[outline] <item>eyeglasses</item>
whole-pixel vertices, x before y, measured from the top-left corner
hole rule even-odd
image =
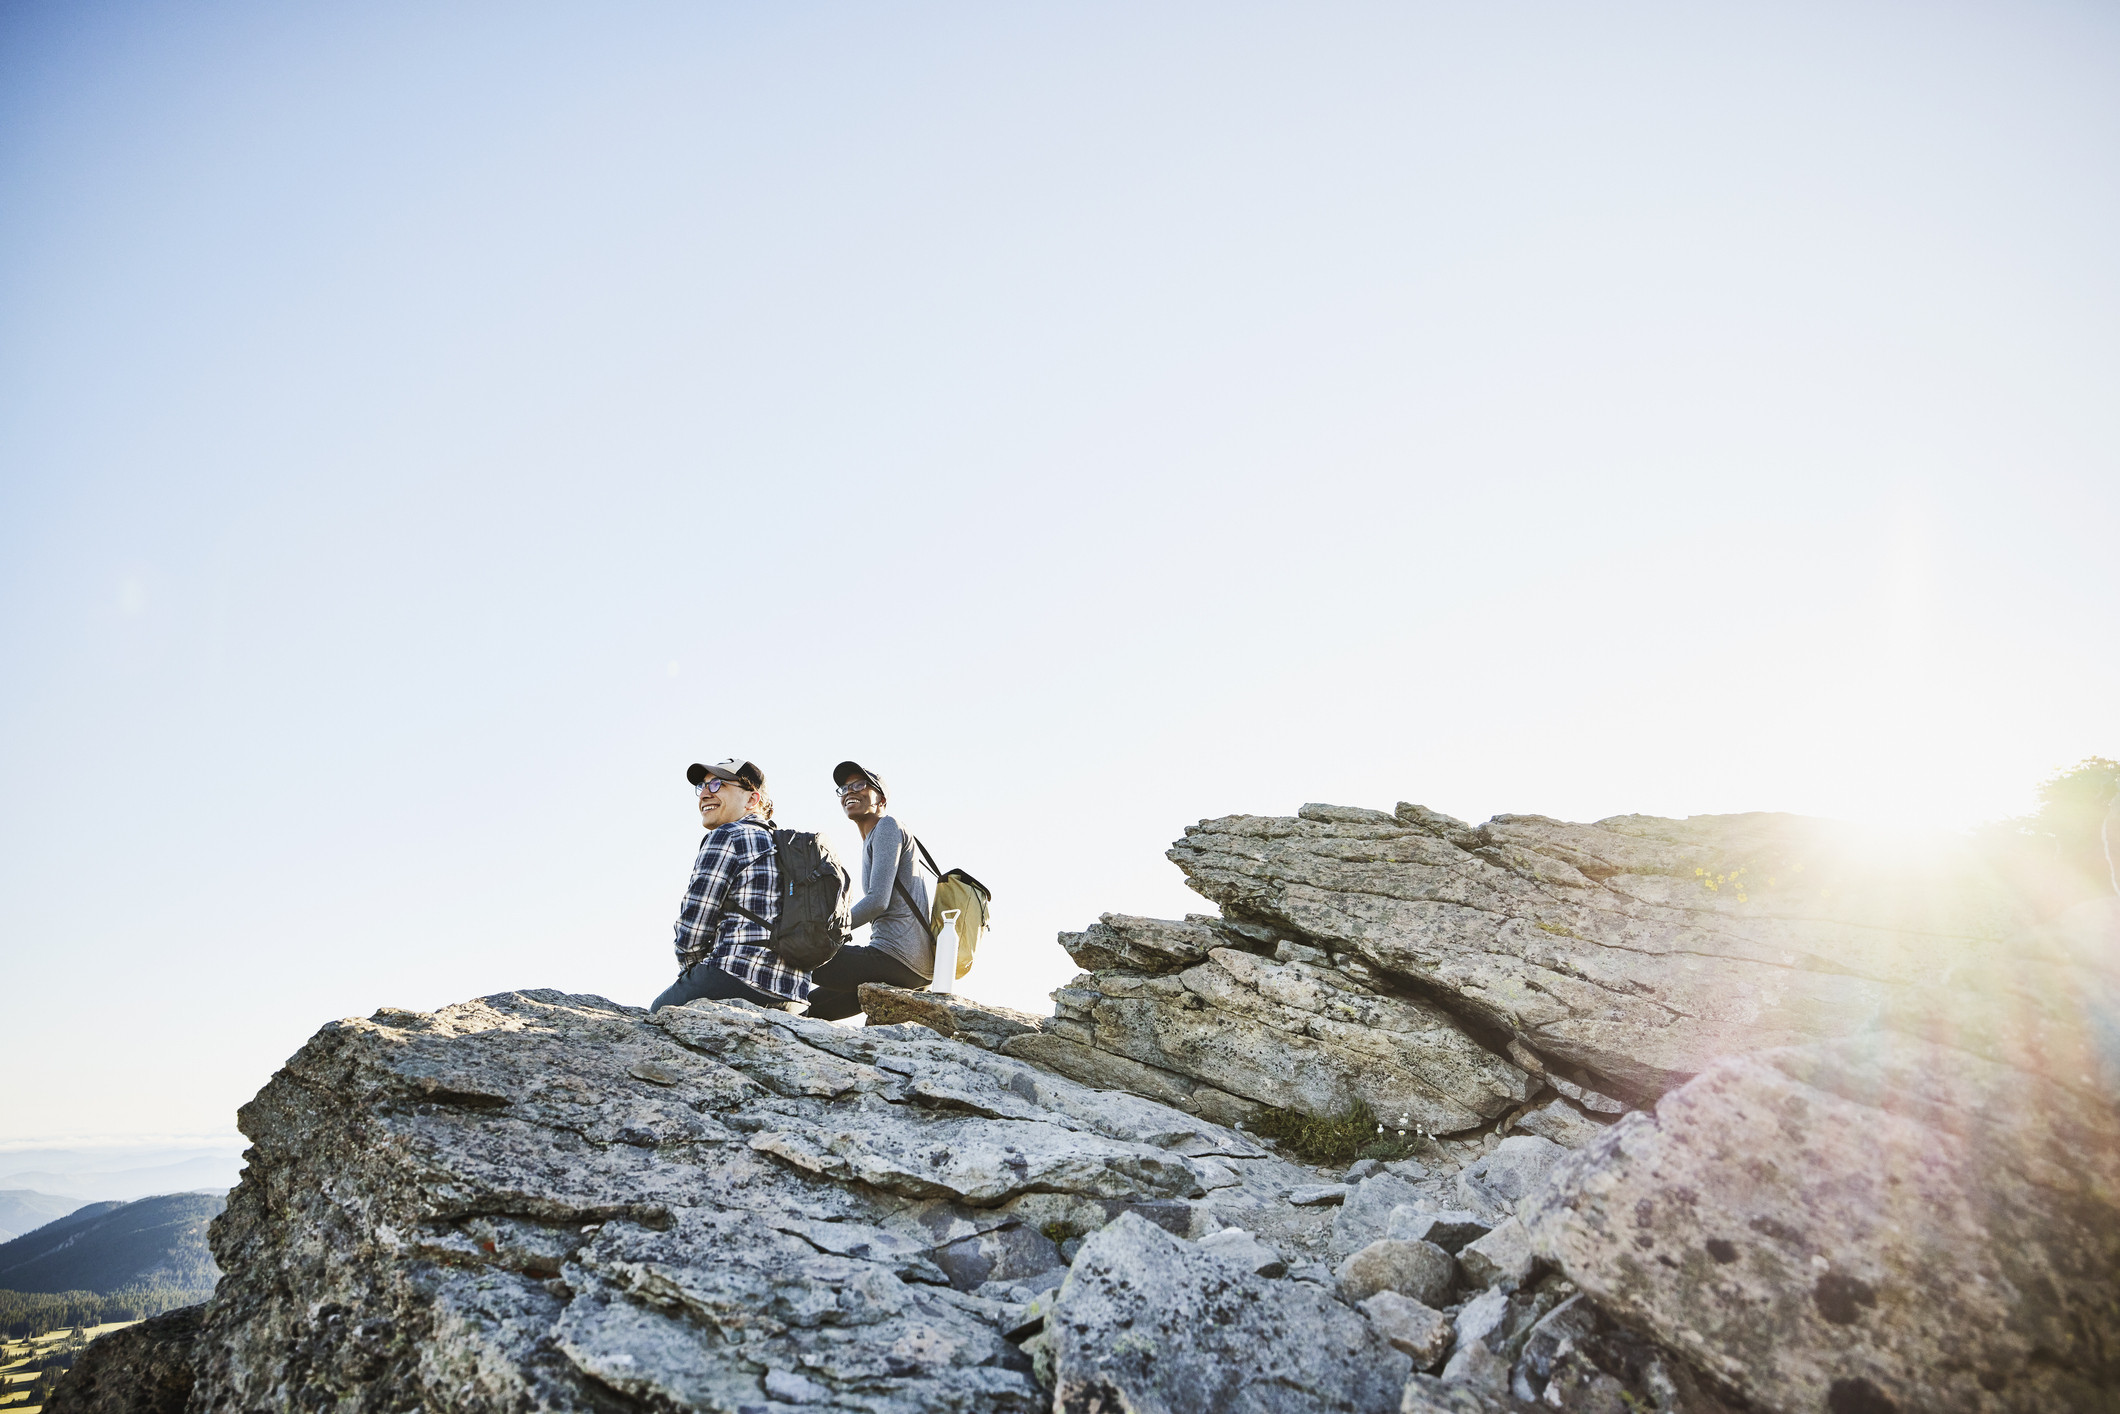
[[[711,775],[707,775],[695,790],[697,794],[710,796],[718,794],[721,789],[729,783],[718,777]]]
[[[869,781],[857,778],[837,787],[837,794],[842,798],[846,796],[873,788]]]

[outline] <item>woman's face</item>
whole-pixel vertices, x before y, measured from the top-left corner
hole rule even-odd
[[[857,778],[845,784],[858,785],[860,789],[848,790],[842,789],[841,800],[843,810],[850,821],[875,816],[881,809],[883,798],[875,788],[864,780]]]

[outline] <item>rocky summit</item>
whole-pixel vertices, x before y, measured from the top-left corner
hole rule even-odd
[[[534,990],[326,1025],[240,1114],[249,1165],[211,1237],[223,1279],[205,1307],[104,1338],[54,1395],[51,1414],[73,1411],[872,1411],[1055,1411],[1059,1414],[1485,1414],[1537,1410],[1895,1414],[2120,1409],[2120,897],[2002,866],[1972,845],[1898,851],[1830,823],[1770,815],[1571,823],[1509,815],[1476,827],[1409,805],[1207,820],[1170,853],[1215,912],[1167,921],[1113,914],[1060,940],[1082,970],[1043,1017],[871,985],[864,1028],[707,1001],[653,1015],[596,998]]]

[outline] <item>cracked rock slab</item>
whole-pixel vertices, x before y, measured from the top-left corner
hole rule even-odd
[[[1391,813],[1306,805],[1296,818],[1234,816],[1200,822],[1169,852],[1193,887],[1224,910],[1337,954],[1352,953],[1547,1056],[1610,1081],[1595,1088],[1642,1099],[1681,1083],[1722,1055],[1851,1034],[1912,984],[2033,922],[2032,902],[1959,841],[1943,840],[1916,856],[1894,851],[1852,827],[1789,815],[1702,816],[1681,820],[1625,815],[1586,825],[1526,815],[1501,815],[1476,828],[1411,804]]]
[[[1159,1070],[1177,1073],[1260,1104],[1317,1116],[1337,1116],[1359,1099],[1389,1124],[1446,1134],[1479,1127],[1528,1099],[1533,1085],[1524,1069],[1473,1040],[1456,1020],[1429,1002],[1376,993],[1339,971],[1304,961],[1277,962],[1229,947],[1214,947],[1202,962],[1169,975],[1104,974],[1072,984],[1073,1004],[1089,1016],[1079,1042]]]
[[[1035,1328],[1022,1303],[980,1296],[1055,1267],[1051,1223],[1085,1231],[1132,1211],[1189,1231],[1203,1191],[1234,1207],[1270,1205],[1306,1175],[1236,1132],[1135,1096],[1095,1091],[1026,1063],[910,1026],[846,1028],[740,1005],[702,1002],[656,1014],[590,997],[523,991],[421,1013],[392,1010],[323,1027],[238,1116],[253,1145],[243,1179],[210,1237],[224,1275],[193,1342],[194,1409],[332,1409],[343,1414],[476,1414],[853,1407],[879,1414],[1045,1410],[1051,1401],[1013,1337]]]
[[[1256,1102],[1229,1094],[1192,1077],[1113,1054],[1049,1031],[1009,1038],[998,1049],[1008,1055],[1096,1089],[1125,1092],[1198,1115],[1218,1125],[1237,1125],[1254,1122],[1266,1111]]]
[[[1271,1281],[1245,1272],[1130,1215],[1087,1239],[1061,1291],[1050,1326],[1056,1387],[1052,1408],[1067,1410],[1152,1410],[1165,1414],[1382,1414],[1396,1410],[1411,1364],[1366,1318],[1305,1281]]]
[[[1175,922],[1106,912],[1093,926],[1079,933],[1061,933],[1059,941],[1077,965],[1092,973],[1116,969],[1149,974],[1177,971],[1202,961],[1213,948],[1230,944],[1234,937],[1221,921],[1198,918]]]
[[[2120,1134],[2113,1106],[1977,1055],[1890,1032],[1724,1060],[1563,1163],[1529,1225],[1535,1243],[1606,1310],[1648,1332],[1767,1410],[2018,1411],[2113,1408],[2120,1375]]]

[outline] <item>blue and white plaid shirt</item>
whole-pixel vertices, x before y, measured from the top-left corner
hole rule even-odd
[[[698,962],[714,966],[756,989],[793,1001],[806,1001],[813,987],[809,975],[788,967],[768,945],[770,928],[734,911],[731,903],[770,921],[778,915],[780,878],[770,828],[755,815],[711,829],[702,841],[676,924],[674,946],[681,967]]]

